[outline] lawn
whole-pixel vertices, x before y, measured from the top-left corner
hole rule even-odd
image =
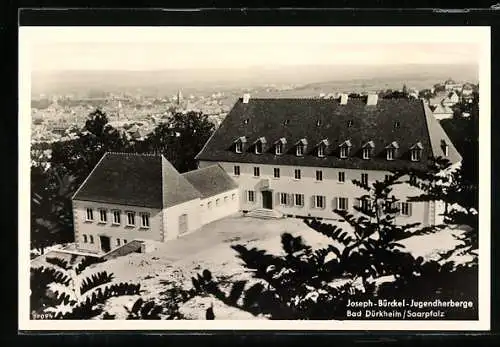
[[[148,253],[134,253],[96,265],[86,271],[106,271],[114,274],[116,280],[140,283],[143,290],[142,297],[146,299],[160,299],[165,291],[175,283],[186,288],[191,288],[191,277],[208,268],[217,278],[228,281],[252,278],[250,273],[246,272],[231,245],[240,244],[265,250],[270,253],[277,254],[281,252],[281,233],[288,232],[295,236],[302,236],[306,244],[313,246],[321,246],[332,241],[309,228],[302,220],[293,218],[274,220],[263,220],[236,215],[205,225],[202,229],[166,243],[155,243],[155,250]],[[459,231],[450,229],[434,234],[408,238],[401,242],[416,256],[432,258],[440,251],[451,249],[458,241],[454,237]],[[255,317],[245,312],[227,307],[214,299],[205,297],[193,299],[181,306],[181,313],[189,319],[204,319],[205,310],[213,303],[216,319],[257,319],[266,317]],[[109,309],[120,318],[125,314],[124,305],[131,305],[136,297],[123,297],[110,300]],[[344,223],[343,227],[349,226]]]

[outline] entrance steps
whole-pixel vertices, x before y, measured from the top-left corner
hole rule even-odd
[[[258,208],[250,211],[245,214],[245,216],[250,217],[264,219],[277,219],[284,218],[284,214],[281,213],[275,210],[271,209]]]

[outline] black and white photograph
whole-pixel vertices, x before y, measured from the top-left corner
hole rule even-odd
[[[167,27],[19,27],[19,325],[24,330],[313,329],[334,330],[445,330],[489,330],[490,300],[490,33],[488,27]]]

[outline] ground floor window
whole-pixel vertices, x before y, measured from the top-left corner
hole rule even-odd
[[[361,209],[364,211],[369,211],[371,208],[371,201],[368,199],[361,199]]]
[[[85,243],[89,242],[88,241],[87,235],[83,235],[83,242]]]
[[[403,202],[402,204],[401,202],[401,215],[407,216],[411,216],[411,210],[412,208],[411,203],[407,202]]]
[[[121,244],[119,237],[118,239],[117,237],[116,242],[117,246],[120,246]]]
[[[127,212],[127,225],[131,226],[135,226],[135,213],[133,212]]]
[[[283,205],[288,205],[288,194],[286,193],[280,193],[280,204]]]
[[[302,194],[294,194],[295,200],[295,205],[298,206],[303,206],[304,204],[304,195]]]
[[[145,228],[149,228],[149,214],[145,213],[142,213],[141,216],[141,227]]]
[[[337,204],[336,208],[339,210],[340,210],[344,211],[348,209],[348,198],[342,197],[338,197],[337,200]]]
[[[93,244],[94,242],[94,238],[91,234],[90,236],[90,243]]]
[[[314,196],[313,201],[314,199],[315,206],[313,207],[320,208],[325,208],[325,196],[321,196],[317,195],[319,196]]]
[[[248,201],[250,202],[254,202],[255,200],[255,192],[253,191],[248,191]]]

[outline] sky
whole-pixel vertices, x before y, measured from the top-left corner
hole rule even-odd
[[[89,70],[149,70],[227,68],[234,69],[261,66],[316,65],[466,64],[477,64],[480,52],[476,34],[480,28],[468,27],[395,27],[232,27],[122,27],[111,27],[103,28],[89,27],[27,28],[20,32],[20,42],[26,45],[32,70],[40,71]]]

